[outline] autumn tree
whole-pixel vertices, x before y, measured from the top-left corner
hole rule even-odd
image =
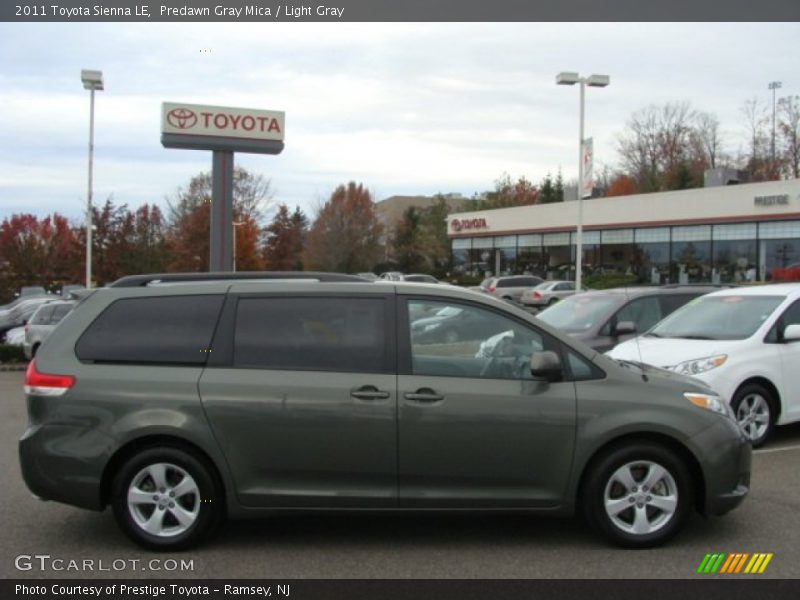
[[[630,195],[638,193],[638,190],[636,182],[633,178],[623,173],[620,173],[610,181],[606,190],[606,196],[608,197]]]
[[[55,213],[42,219],[30,214],[16,214],[6,218],[0,224],[0,294],[5,299],[10,299],[15,291],[24,285],[40,285],[53,288],[65,283],[72,283],[80,281],[83,273],[81,260],[82,254],[75,235],[66,218]]]
[[[800,96],[792,96],[780,99],[778,106],[780,118],[778,129],[780,136],[780,141],[783,157],[785,176],[792,178],[800,178]]]
[[[422,212],[417,208],[412,206],[406,209],[394,230],[393,249],[394,257],[399,269],[406,273],[417,272],[431,269],[427,251],[428,241],[422,220]]]
[[[174,197],[168,200],[169,216],[167,242],[170,254],[169,271],[208,271],[210,248],[209,234],[212,193],[212,178],[210,173],[201,173],[191,179],[187,187],[178,189]],[[261,223],[272,199],[269,180],[260,175],[253,174],[241,167],[235,167],[233,182],[233,221],[244,224],[236,226],[236,261],[238,270],[259,269],[263,266],[257,243],[260,233]]]
[[[286,204],[281,204],[273,220],[265,230],[266,238],[264,249],[264,259],[267,270],[280,271],[303,270],[303,263],[302,254],[308,227],[308,219],[298,206],[291,215]]]
[[[512,180],[508,173],[504,173],[496,182],[493,190],[485,193],[483,198],[474,204],[474,210],[487,210],[518,206],[530,205],[538,203],[539,189],[522,175],[516,180]]]
[[[766,181],[774,178],[773,166],[770,161],[770,135],[767,128],[768,118],[765,106],[756,96],[745,101],[740,109],[745,121],[745,125],[748,144],[743,166],[748,170],[752,181]]]
[[[327,202],[319,208],[315,219],[309,231],[303,256],[306,267],[312,270],[349,272],[370,271],[382,255],[381,236],[383,228],[377,218],[371,193],[362,185],[351,182],[336,188]]]

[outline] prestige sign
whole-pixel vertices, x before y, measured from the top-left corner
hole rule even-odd
[[[263,110],[171,103],[162,104],[162,134],[192,135],[259,140],[283,141],[285,112]]]

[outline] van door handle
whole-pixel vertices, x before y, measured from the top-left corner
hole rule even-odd
[[[444,399],[444,396],[438,394],[433,390],[429,388],[422,388],[413,393],[405,393],[404,396],[405,399],[421,403],[433,403],[438,402]]]
[[[363,400],[373,400],[386,399],[390,396],[389,392],[379,390],[374,386],[364,386],[362,387],[351,391],[350,395],[355,398]]]

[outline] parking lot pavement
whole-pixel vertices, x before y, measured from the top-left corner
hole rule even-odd
[[[800,426],[778,428],[774,441],[754,455],[751,494],[741,507],[725,517],[708,519],[696,516],[683,533],[664,548],[644,551],[619,550],[605,545],[577,520],[540,518],[523,515],[315,515],[281,516],[255,521],[228,523],[219,534],[198,550],[174,555],[153,554],[139,550],[119,532],[109,511],[97,513],[32,499],[21,478],[17,458],[17,441],[26,424],[22,389],[23,373],[0,373],[0,471],[2,478],[0,577],[82,577],[377,578],[691,578],[707,552],[769,552],[775,555],[762,577],[800,578],[797,543],[800,538]],[[93,569],[109,568],[102,572],[17,570],[14,559],[21,555],[48,555],[53,559],[93,561]],[[156,570],[167,563],[147,564],[152,559],[193,561],[193,570],[180,572]]]

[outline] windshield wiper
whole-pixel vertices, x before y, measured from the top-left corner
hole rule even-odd
[[[661,338],[665,337],[660,334],[651,332],[649,332],[644,334],[645,337],[650,337]]]
[[[679,336],[676,336],[681,339],[704,340],[713,340],[717,339],[717,338],[709,336],[697,335],[683,335]]]

